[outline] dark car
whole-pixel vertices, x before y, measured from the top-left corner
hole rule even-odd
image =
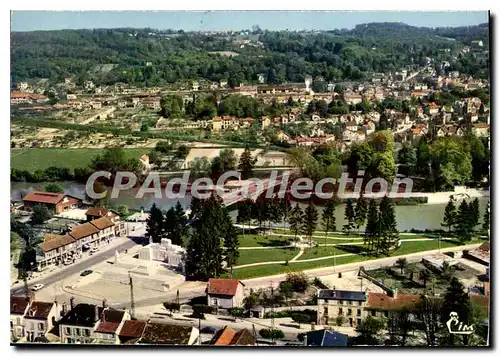
[[[82,276],[86,276],[94,272],[91,270],[86,270],[84,271],[79,275]]]

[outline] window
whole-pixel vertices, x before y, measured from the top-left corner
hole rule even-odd
[[[357,316],[361,316],[361,311],[359,308],[357,311]]]
[[[80,333],[80,329],[78,328],[76,328],[76,336],[80,336],[81,334]]]
[[[328,315],[328,307],[324,307],[324,314],[327,315]]]
[[[39,323],[38,326],[38,330],[43,331],[44,329],[44,323]]]
[[[362,301],[358,301],[358,305],[361,306],[362,305]]]
[[[361,320],[359,317],[357,320],[357,325],[360,325],[362,321]]]
[[[13,322],[11,319],[10,324],[11,330],[13,327]]]
[[[71,333],[71,329],[68,327],[65,328],[65,333],[66,335],[70,335]]]
[[[377,311],[373,310],[371,311],[371,315],[375,317],[376,316],[376,312]]]
[[[84,329],[84,334],[83,332],[84,336],[89,337],[90,337],[90,330],[88,329]]]
[[[350,300],[348,301],[347,302],[348,305],[352,305],[352,301]]]
[[[45,333],[42,332],[38,333],[39,338],[40,337],[43,337],[45,335],[43,334]]]
[[[386,317],[390,316],[388,314],[388,311],[384,311],[384,316]]]
[[[352,309],[348,309],[347,315],[352,315]]]
[[[338,303],[339,305],[343,305],[343,301],[341,300],[339,300]]]
[[[70,338],[67,338],[67,342],[68,344],[72,344],[73,342],[74,341]]]
[[[212,299],[212,305],[217,306],[218,304],[218,299],[214,297]]]
[[[21,319],[22,318],[18,317],[16,319],[16,324],[19,325],[21,324]]]
[[[341,315],[343,314],[343,312],[342,308],[339,308],[339,310],[338,314]]]

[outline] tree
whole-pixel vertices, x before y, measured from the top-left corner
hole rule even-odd
[[[442,226],[448,227],[449,232],[451,232],[451,228],[455,225],[456,219],[456,208],[454,204],[454,202],[452,198],[451,197],[445,208],[445,209]]]
[[[442,300],[439,298],[422,295],[419,302],[415,306],[413,313],[422,326],[424,332],[426,337],[427,345],[430,346],[435,346],[437,339],[437,334],[439,330],[440,326],[439,319],[440,321],[440,314],[442,306]]]
[[[381,332],[384,327],[384,322],[378,319],[369,316],[364,319],[361,323],[357,325],[355,330],[359,333],[359,343],[364,344],[362,343],[369,344],[378,344],[376,339],[377,335]]]
[[[479,202],[478,198],[475,198],[469,205],[470,214],[471,226],[471,230],[474,230],[477,225],[479,224],[480,216],[479,206]]]
[[[456,233],[460,242],[464,243],[471,240],[472,234],[472,228],[469,204],[464,200],[460,204],[458,209],[457,216],[454,226],[455,233]]]
[[[165,233],[164,226],[164,217],[162,211],[157,207],[154,202],[149,212],[149,216],[146,223],[146,232],[145,236],[153,243],[160,243],[162,238],[167,237]]]
[[[445,293],[441,310],[441,322],[444,323],[450,319],[450,314],[453,312],[457,313],[461,322],[465,325],[471,325],[472,319],[472,307],[469,296],[465,289],[464,285],[455,277],[453,277]],[[454,345],[455,341],[454,334],[449,334],[447,342],[448,345]]]
[[[295,240],[297,240],[297,236],[298,234],[301,230],[302,223],[304,219],[304,214],[303,212],[300,208],[298,204],[297,203],[293,209],[292,209],[289,220],[289,223],[291,231],[293,232],[295,236]]]
[[[30,218],[30,224],[34,225],[38,225],[43,224],[43,223],[51,218],[51,214],[46,206],[41,204],[37,204],[33,206],[32,210],[32,214]]]
[[[486,206],[483,218],[483,226],[482,224],[483,231],[487,232],[489,235],[490,225],[490,202],[488,201]]]
[[[129,210],[127,205],[119,205],[117,209],[117,213],[121,216],[123,216],[129,214]]]
[[[11,259],[21,248],[20,237],[17,233],[13,232],[11,232],[10,235],[10,255]]]
[[[291,317],[294,322],[298,323],[300,330],[300,325],[306,323],[310,323],[312,320],[311,316],[308,314],[303,313],[299,312],[296,312],[292,313]]]
[[[245,309],[243,308],[236,307],[234,308],[229,308],[228,311],[229,315],[235,318],[241,318],[245,316]]]
[[[55,183],[50,183],[44,187],[44,191],[48,192],[57,193],[64,193],[64,189],[59,185]]]
[[[449,186],[463,184],[471,178],[472,170],[472,160],[468,146],[460,139],[452,137],[440,137],[430,146],[430,157],[433,168],[436,172],[437,181],[436,188],[446,187]]]
[[[246,200],[239,201],[237,204],[237,209],[238,213],[237,218],[237,223],[245,225],[245,223],[249,223],[251,221],[252,215],[252,207],[253,203],[254,203],[252,199],[244,199]]]
[[[398,239],[398,233],[395,212],[395,207],[392,201],[388,196],[384,196],[380,202],[379,211],[379,231],[381,238],[378,248],[379,247],[382,253],[388,255],[390,248],[396,244]]]
[[[300,293],[304,292],[308,287],[309,283],[306,276],[303,272],[297,272],[293,273],[288,273],[286,276],[285,282],[290,283],[294,291]]]
[[[366,200],[364,197],[363,193],[362,193],[357,201],[355,211],[355,222],[358,230],[359,229],[365,224],[365,223],[367,215],[367,211],[368,209]]]
[[[424,283],[424,288],[426,288],[427,281],[430,279],[431,275],[430,271],[428,269],[424,268],[424,269],[420,271],[419,275],[419,279],[423,281]]]
[[[409,334],[413,329],[412,314],[410,310],[406,308],[403,308],[395,313],[395,319],[397,328],[399,332],[399,336],[401,337],[400,343],[401,347],[406,345]]]
[[[404,271],[408,266],[408,262],[406,258],[398,258],[395,263],[395,267],[400,268],[401,273],[402,275]]]
[[[351,199],[348,199],[346,204],[345,211],[345,218],[346,224],[343,225],[343,229],[349,236],[351,229],[352,231],[355,227],[355,222],[356,218],[354,209],[353,204]]]
[[[311,201],[308,206],[305,208],[303,216],[302,229],[304,233],[309,239],[309,243],[312,247],[312,237],[315,230],[317,226],[318,217],[318,213],[315,206],[314,206]]]
[[[269,328],[267,329],[263,329],[259,330],[259,335],[263,338],[267,339],[271,339],[276,340],[283,339],[285,336],[282,330]]]
[[[183,101],[181,97],[176,95],[168,95],[170,96],[165,96],[160,99],[160,105],[161,109],[160,111],[160,115],[166,118],[177,118],[182,115],[183,107]]]
[[[256,306],[259,305],[260,298],[260,294],[256,292],[252,289],[251,288],[248,294],[247,294],[243,300],[243,303],[246,310],[250,310]]]
[[[371,199],[369,204],[367,216],[367,222],[365,232],[365,236],[364,243],[368,245],[369,249],[372,250],[379,237],[380,229],[379,217],[378,206],[375,200]]]
[[[187,218],[184,210],[182,206],[178,200],[175,206],[171,207],[166,213],[164,219],[164,230],[166,234],[171,240],[172,244],[183,246],[183,238],[186,234],[187,224]]]
[[[286,224],[289,220],[292,209],[290,200],[286,195],[284,198],[280,200],[280,207],[281,215],[283,222],[283,228],[285,231],[286,225]]]
[[[241,172],[241,177],[245,180],[253,177],[253,169],[257,160],[257,159],[253,158],[250,150],[248,146],[246,146],[244,152],[241,154],[239,162],[238,168]]]
[[[325,246],[326,248],[328,232],[330,231],[334,231],[337,229],[336,228],[335,206],[336,206],[334,199],[330,199],[323,210],[322,217],[322,223],[323,227],[325,230]]]

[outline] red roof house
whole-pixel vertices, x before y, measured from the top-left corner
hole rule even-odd
[[[208,305],[215,307],[228,309],[227,308],[241,307],[243,303],[244,293],[244,285],[241,281],[234,279],[209,279],[207,289]]]

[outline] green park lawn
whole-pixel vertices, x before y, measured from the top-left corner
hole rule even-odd
[[[238,265],[242,265],[254,263],[276,261],[284,261],[292,259],[298,252],[298,249],[292,248],[272,248],[270,249],[264,249],[242,250],[239,251]]]
[[[307,253],[314,253],[314,249],[318,249],[318,255],[310,255],[311,257],[305,258],[303,254],[297,262],[289,263],[288,265],[280,264],[265,265],[259,266],[246,267],[239,269],[234,269],[233,274],[234,278],[243,279],[247,279],[291,272],[333,266],[333,258],[316,261],[304,262],[299,262],[310,258],[319,257],[321,247],[317,247]],[[435,250],[439,248],[439,241],[419,241],[403,242],[400,248],[391,252],[390,256],[397,256],[429,250]],[[339,265],[358,262],[371,260],[376,258],[372,256],[354,254],[349,256],[340,257],[336,258],[336,265]],[[458,242],[441,241],[441,248],[459,246]],[[466,244],[474,244],[482,242],[482,240],[474,239]],[[251,250],[240,251],[240,256],[242,252],[255,252],[260,254],[261,251]],[[350,252],[337,249],[340,253],[344,254]],[[333,252],[332,248],[337,248],[332,246],[327,248]],[[284,260],[281,258],[276,258],[275,261]],[[384,258],[385,256],[381,256],[377,258]]]
[[[288,245],[291,238],[282,236],[278,236],[274,235],[270,236],[265,236],[254,234],[243,234],[239,236],[239,247],[258,247],[275,246],[279,246]]]
[[[44,170],[50,167],[68,168],[72,170],[76,168],[82,168],[88,166],[93,158],[102,153],[104,149],[92,148],[25,148],[21,149],[11,149],[11,168],[33,172],[37,170]],[[138,158],[143,154],[148,152],[148,148],[125,148],[124,151],[128,158]]]

